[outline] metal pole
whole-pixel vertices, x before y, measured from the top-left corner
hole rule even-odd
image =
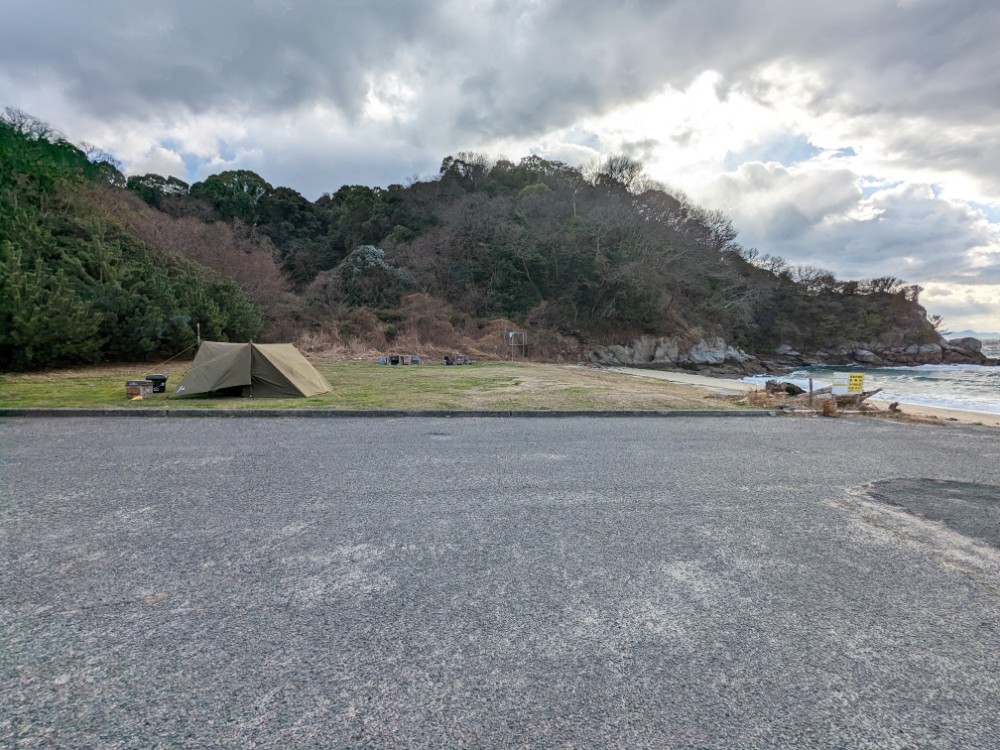
[[[810,408],[813,406],[813,378],[811,377],[808,379],[809,393],[808,401]]]

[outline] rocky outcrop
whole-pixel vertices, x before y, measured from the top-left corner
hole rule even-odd
[[[941,339],[934,343],[890,345],[878,342],[871,342],[855,345],[830,352],[817,352],[814,356],[820,361],[831,364],[844,364],[855,363],[882,366],[900,365],[905,366],[913,366],[925,364],[962,364],[995,365],[999,363],[982,354],[980,340],[969,337],[949,340]]]
[[[982,342],[978,339],[971,337],[949,340],[942,343],[942,361],[950,363],[962,364],[963,363],[999,365],[1000,360],[987,358],[982,352]]]
[[[796,351],[794,348],[787,344],[783,344],[776,347],[773,354],[780,356],[792,356],[797,357],[802,356],[800,352]]]
[[[959,349],[964,349],[980,353],[982,348],[982,343],[979,339],[972,337],[961,337],[963,338],[951,339],[946,342],[948,346]]]
[[[600,365],[700,369],[729,374],[744,374],[761,373],[765,371],[754,357],[731,345],[720,337],[708,337],[692,342],[675,337],[664,336],[656,337],[647,335],[635,340],[629,345],[595,346],[585,353],[591,363]]]
[[[721,337],[704,337],[697,340],[672,336],[657,336],[645,335],[627,345],[617,344],[593,347],[584,354],[590,362],[597,365],[702,370],[714,373],[737,375],[787,372],[811,365],[831,365],[912,366],[924,364],[967,364],[996,365],[1000,363],[982,355],[980,341],[972,337],[919,344],[886,344],[878,342],[857,343],[850,346],[802,354],[787,343],[777,346],[773,353],[756,357],[730,344]]]

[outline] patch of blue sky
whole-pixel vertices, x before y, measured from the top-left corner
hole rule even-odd
[[[185,167],[185,181],[191,184],[199,180],[199,169],[203,164],[207,163],[210,159],[201,158],[193,154],[187,153],[181,153],[181,158]]]
[[[600,137],[592,131],[574,126],[565,132],[563,138],[565,142],[594,149],[599,152],[601,145]]]
[[[902,181],[888,181],[875,178],[865,178],[861,184],[862,196],[866,199],[877,193],[902,185]]]
[[[967,204],[982,215],[992,224],[1000,224],[1000,205],[992,204],[985,204],[971,201]]]
[[[219,159],[225,162],[231,162],[236,159],[237,154],[233,147],[223,141],[219,145],[219,152],[217,156],[212,158],[200,157],[190,153],[181,153],[180,155],[186,170],[186,181],[192,184],[202,178],[200,174],[204,165],[214,160]],[[216,173],[225,171],[226,167],[221,167],[213,171]]]
[[[178,154],[184,166],[185,171],[182,178],[190,184],[198,180],[198,168],[208,160],[202,159],[192,154],[183,151],[183,147],[181,142],[173,138],[164,138],[159,141],[159,146],[171,152]]]
[[[786,167],[809,160],[822,153],[822,150],[813,145],[808,139],[802,136],[794,136],[780,138],[753,145],[739,153],[728,152],[724,160],[724,168],[729,171],[735,170],[742,164],[749,162],[776,162]]]

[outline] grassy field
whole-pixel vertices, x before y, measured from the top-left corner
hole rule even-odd
[[[343,362],[316,366],[334,387],[331,392],[307,399],[196,398],[168,398],[191,363],[181,362],[148,369],[141,365],[119,365],[37,373],[0,375],[0,408],[42,407],[212,409],[401,409],[490,410],[661,409],[736,408],[727,401],[715,398],[696,388],[579,367],[530,363],[483,363],[453,367],[434,365],[392,367],[363,362]],[[125,393],[125,380],[139,379],[152,372],[168,375],[167,392],[138,401],[129,400]]]

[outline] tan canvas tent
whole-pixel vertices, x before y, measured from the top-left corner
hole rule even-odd
[[[235,391],[257,398],[307,397],[332,390],[331,386],[292,344],[233,343],[204,341],[200,346],[190,369],[184,376],[172,395],[185,396],[221,392],[231,393]]]

